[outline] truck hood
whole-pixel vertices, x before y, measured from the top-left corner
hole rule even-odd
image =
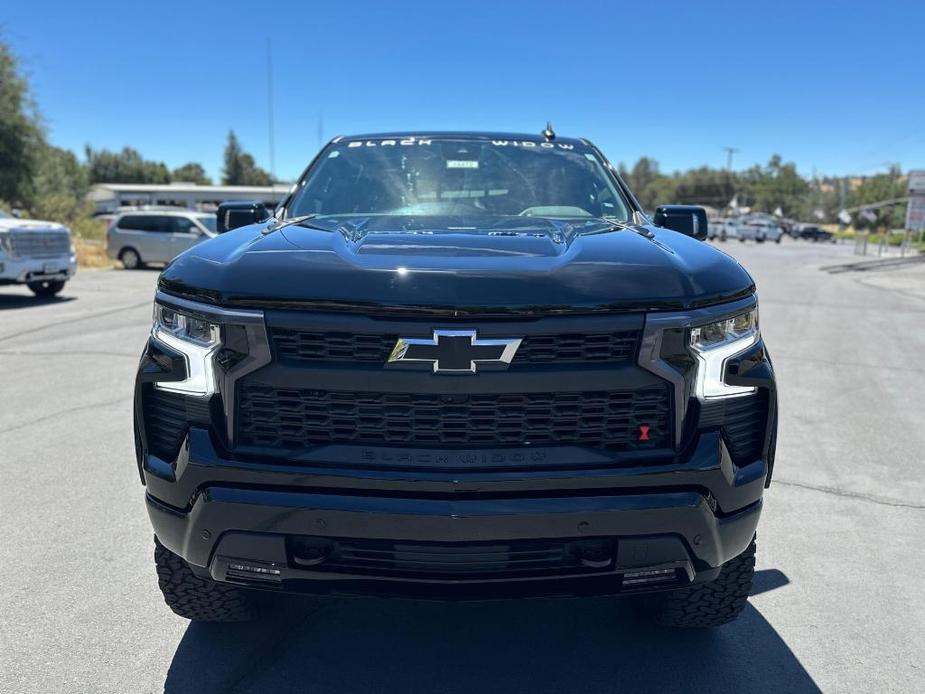
[[[8,231],[14,229],[18,231],[55,231],[68,230],[63,225],[49,221],[20,219],[14,217],[10,218],[0,217],[0,231]]]
[[[647,226],[620,228],[600,220],[570,221],[523,217],[476,217],[343,217],[309,221],[327,229],[291,226],[265,234],[266,223],[240,228],[198,245],[177,257],[162,273],[158,286],[168,293],[226,306],[348,310],[367,314],[480,315],[583,313],[634,310],[681,310],[740,298],[755,291],[751,277],[735,260],[705,243],[668,230]]]

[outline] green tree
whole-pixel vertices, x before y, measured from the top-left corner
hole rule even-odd
[[[861,183],[848,193],[846,200],[846,206],[852,208],[907,196],[907,184],[898,166],[892,166],[887,173],[866,177]],[[856,217],[856,225],[860,228],[871,228],[884,225],[891,229],[896,228],[903,228],[905,224],[906,204],[900,203],[877,210],[877,222],[873,223],[867,221],[860,217]]]
[[[676,183],[675,202],[682,204],[695,204],[711,206],[719,210],[725,209],[735,194],[735,184],[733,176],[729,172],[704,166],[676,175]]]
[[[194,162],[190,162],[174,169],[171,173],[171,180],[175,182],[183,182],[194,183],[200,185],[211,185],[212,181],[205,171],[201,164]]]
[[[232,129],[228,134],[226,146],[224,152],[224,162],[222,180],[222,185],[240,185],[243,178],[243,167],[241,162],[241,158],[243,151],[235,133]]]
[[[739,188],[744,191],[746,197],[753,210],[771,213],[779,208],[786,217],[799,216],[801,212],[805,212],[805,201],[810,192],[810,185],[797,172],[795,164],[791,162],[784,163],[779,155],[774,154],[765,167],[755,165],[740,175]]]
[[[622,163],[619,168],[621,175],[642,206],[644,210],[652,211],[657,205],[675,202],[676,186],[674,178],[661,173],[658,162],[652,158],[643,156],[636,162],[631,170],[627,170]]]
[[[0,43],[0,198],[16,204],[28,204],[34,194],[32,179],[35,173],[37,149],[44,140],[43,128],[31,97],[27,81],[21,74],[17,58],[5,44]]]
[[[90,183],[127,183],[164,184],[170,182],[170,172],[163,162],[145,160],[137,150],[126,146],[119,152],[112,152],[108,150],[94,150],[88,145],[85,149],[87,169]]]
[[[244,151],[235,133],[232,129],[229,133],[224,153],[224,163],[222,179],[222,185],[229,185],[269,186],[274,182],[269,173],[257,166],[252,155]]]
[[[53,194],[66,194],[76,199],[84,197],[88,190],[89,182],[86,168],[81,164],[73,152],[47,144],[43,144],[37,148],[34,192],[36,199]]]

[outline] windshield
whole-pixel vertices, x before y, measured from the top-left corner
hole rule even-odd
[[[629,221],[628,207],[593,150],[581,144],[530,141],[403,138],[345,141],[330,146],[305,180],[287,210],[287,216],[314,215],[492,215],[564,218],[610,217],[622,222]]]
[[[197,217],[197,221],[207,229],[213,233],[217,232],[217,219],[215,215],[204,215]]]

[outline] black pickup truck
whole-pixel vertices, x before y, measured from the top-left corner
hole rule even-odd
[[[138,370],[134,405],[137,462],[153,527],[159,586],[174,612],[195,621],[247,620],[270,591],[475,598],[515,595],[593,595],[647,592],[658,622],[681,626],[713,626],[733,620],[745,606],[754,570],[756,528],[773,465],[777,418],[774,373],[760,333],[754,281],[734,259],[704,243],[708,223],[701,207],[660,206],[650,220],[600,150],[584,139],[562,139],[548,129],[541,134],[401,133],[336,138],[323,148],[271,217],[238,206],[219,215],[221,225],[238,226],[179,255],[159,277],[153,328]]]

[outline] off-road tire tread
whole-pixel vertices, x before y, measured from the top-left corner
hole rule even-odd
[[[158,584],[166,602],[173,612],[182,617],[198,622],[241,622],[250,620],[255,616],[251,598],[240,589],[196,576],[183,559],[164,547],[155,540],[155,551],[154,555],[158,578]]]
[[[747,605],[747,599],[751,590],[755,566],[756,544],[754,538],[748,548],[741,554],[724,565],[719,576],[714,581],[694,585],[666,594],[661,603],[655,617],[655,621],[662,626],[699,628],[719,626],[734,621]]]

